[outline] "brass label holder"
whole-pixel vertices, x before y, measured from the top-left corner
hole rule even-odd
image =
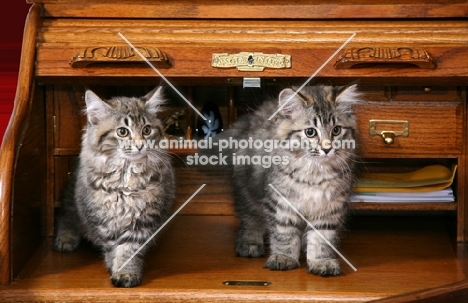
[[[244,280],[229,280],[227,281],[223,281],[223,284],[227,286],[267,286],[271,285],[271,282],[265,281]]]
[[[409,125],[408,121],[404,120],[388,120],[370,119],[369,122],[369,132],[370,136],[377,135],[381,136],[386,144],[394,144],[394,138],[398,136],[409,137]],[[401,124],[403,130],[394,131],[396,130],[376,130],[377,124]]]
[[[241,52],[237,54],[219,53],[212,53],[212,61],[211,66],[217,68],[231,68],[235,67],[240,71],[262,71],[266,68],[273,68],[278,69],[291,68],[291,55],[275,54],[264,54],[261,52]]]

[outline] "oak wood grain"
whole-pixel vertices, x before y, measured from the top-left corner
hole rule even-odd
[[[198,0],[194,1],[186,0],[167,1],[159,0],[139,0],[135,1],[129,0],[119,1],[119,6],[116,6],[114,1],[108,0],[95,1],[45,0],[27,0],[31,3],[46,3],[46,11],[49,16],[76,17],[101,17],[105,16],[118,17],[125,15],[129,18],[181,18],[242,19],[246,18],[255,19],[317,19],[356,18],[362,19],[381,18],[465,18],[468,13],[468,8],[466,2],[462,0],[452,1],[427,1],[423,3],[418,1],[375,1],[357,0],[351,1],[341,0],[325,1],[327,0],[314,1],[294,0],[286,2],[281,0],[253,1],[244,0],[234,1]]]
[[[117,289],[112,286],[99,252],[85,245],[76,252],[62,254],[48,250],[29,275],[7,287],[0,289],[0,296],[20,301],[33,300],[37,302],[56,300],[73,302],[85,300],[140,302],[154,300],[162,302],[198,302],[202,301],[219,302],[361,302],[437,287],[448,289],[445,285],[461,281],[466,277],[457,258],[452,242],[445,228],[444,219],[425,218],[357,217],[350,222],[339,249],[356,268],[357,273],[342,262],[344,275],[336,278],[324,278],[311,275],[306,272],[303,259],[301,268],[289,271],[272,271],[262,268],[266,258],[241,258],[235,256],[234,246],[238,222],[234,216],[195,216],[179,215],[166,227],[158,238],[158,246],[147,255],[143,285],[132,289]],[[227,280],[251,280],[272,282],[268,287],[239,286],[227,286],[222,283]]]
[[[420,291],[412,292],[407,294],[394,296],[386,298],[372,301],[375,303],[433,303],[441,302],[439,303],[450,302],[463,302],[467,300],[468,296],[468,284],[466,280],[457,282],[440,287]]]
[[[16,158],[20,147],[27,124],[26,121],[29,113],[31,101],[33,94],[33,84],[35,52],[35,39],[40,21],[41,7],[35,4],[31,9],[26,21],[18,80],[14,106],[11,119],[3,139],[0,152],[0,186],[0,265],[0,285],[5,285],[9,283],[12,277],[11,266],[12,257],[11,254],[11,237],[12,233],[11,226],[13,178],[14,178]]]
[[[44,115],[45,116],[43,93],[44,91],[37,87],[32,91],[35,102],[32,103],[27,119],[28,123],[24,133],[20,148],[18,150],[13,179],[12,197],[14,202],[12,203],[11,224],[10,232],[12,241],[11,245],[12,273],[12,277],[17,276],[26,262],[30,259],[35,252],[42,241],[42,237],[45,233],[45,225],[42,224],[47,217],[46,206],[45,192],[47,185],[45,176],[46,172],[45,125]]]
[[[433,79],[450,79],[451,85],[465,82],[468,75],[464,61],[468,53],[465,46],[468,42],[468,34],[465,23],[461,21],[432,20],[414,21],[342,21],[331,24],[324,21],[299,21],[295,20],[270,22],[255,20],[137,20],[125,21],[117,19],[101,20],[59,19],[46,19],[39,36],[37,75],[41,81],[68,78],[72,81],[79,76],[83,82],[89,77],[120,77],[130,73],[136,80],[156,76],[155,72],[146,64],[135,65],[127,64],[123,66],[90,65],[85,68],[71,68],[69,62],[76,52],[84,47],[109,46],[127,46],[118,33],[120,32],[135,46],[157,47],[168,55],[172,65],[159,70],[165,76],[171,78],[185,78],[195,80],[202,78],[239,78],[246,77],[283,78],[288,77],[309,78],[353,33],[357,34],[346,47],[423,47],[437,62],[437,69],[424,69],[393,64],[378,64],[374,66],[345,69],[336,69],[332,62],[324,67],[317,77],[347,79],[347,81],[382,78],[408,85],[408,79],[416,80],[427,85],[435,84]],[[212,53],[223,53],[236,54],[240,52],[255,52],[287,54],[292,56],[292,67],[283,69],[266,69],[262,72],[247,72],[239,71],[235,68],[215,68],[211,66]]]

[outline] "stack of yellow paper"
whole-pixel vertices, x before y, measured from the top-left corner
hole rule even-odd
[[[359,176],[357,183],[354,189],[355,193],[351,200],[353,202],[453,202],[455,199],[451,186],[455,176],[457,166],[453,165],[450,169],[442,165],[437,164],[427,166],[409,173],[364,173]]]

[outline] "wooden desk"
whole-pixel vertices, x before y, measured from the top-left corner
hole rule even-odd
[[[104,300],[118,296],[128,301],[138,298],[163,298],[167,300],[217,300],[316,300],[363,301],[437,288],[423,293],[425,297],[453,292],[465,296],[466,263],[465,244],[467,238],[466,183],[466,89],[468,78],[468,30],[466,18],[468,7],[466,1],[434,2],[422,5],[416,1],[400,1],[396,3],[356,1],[253,1],[131,1],[37,0],[33,6],[26,22],[19,82],[12,119],[5,136],[0,156],[0,265],[0,298],[41,301],[65,296],[74,300],[96,298]],[[191,260],[174,252],[174,256],[189,267],[187,272],[181,267],[174,269],[159,265],[177,242],[165,237],[154,257],[150,257],[144,285],[136,289],[116,292],[110,285],[95,253],[85,248],[74,254],[60,255],[51,251],[49,243],[54,231],[54,212],[60,205],[59,195],[79,151],[80,134],[84,121],[81,112],[85,87],[91,87],[104,96],[119,94],[139,94],[162,82],[153,70],[131,50],[119,33],[147,55],[162,73],[198,108],[210,98],[215,98],[227,123],[233,123],[240,109],[250,102],[242,86],[246,78],[254,78],[266,87],[303,83],[349,38],[354,37],[317,75],[311,83],[322,82],[342,84],[358,81],[366,100],[356,107],[363,144],[362,159],[399,171],[431,163],[458,164],[455,186],[456,203],[359,204],[354,206],[356,215],[417,215],[418,229],[400,230],[399,221],[376,230],[373,216],[366,217],[366,224],[356,225],[342,246],[363,265],[362,270],[336,279],[317,279],[300,270],[284,273],[273,273],[261,269],[262,260],[244,260],[235,258],[229,253],[237,223],[233,215],[228,183],[219,176],[223,171],[193,171],[198,177],[180,179],[178,202],[202,176],[217,186],[191,206],[167,233],[188,234],[185,251],[191,246],[197,256],[207,245],[220,246],[219,256],[208,257],[190,267]],[[381,137],[369,135],[369,121],[373,119],[407,120],[410,126],[410,137],[395,137],[393,144],[386,145]],[[222,271],[244,279],[272,279],[274,285],[266,290],[254,288],[226,288],[221,280],[230,278]],[[257,61],[271,60],[260,72],[255,64],[219,68],[225,53],[231,56],[262,56]],[[182,222],[197,226],[217,240],[191,245],[194,228],[186,230]],[[197,116],[171,92],[169,98],[175,107],[189,110],[185,125],[193,127]],[[428,214],[435,215],[434,220],[449,219],[454,228],[430,227]],[[401,247],[388,259],[389,244],[406,242],[416,244]],[[88,267],[94,276],[73,286],[73,281],[85,278]],[[443,278],[432,280],[429,270],[440,273]],[[379,287],[367,284],[372,281],[382,281]],[[379,254],[374,260],[367,249]],[[399,273],[401,266],[414,267]],[[198,284],[205,276],[207,284]]]

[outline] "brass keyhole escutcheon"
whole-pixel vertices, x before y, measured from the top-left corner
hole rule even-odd
[[[254,59],[252,55],[249,55],[248,60],[248,65],[251,66],[253,65],[254,61]]]

